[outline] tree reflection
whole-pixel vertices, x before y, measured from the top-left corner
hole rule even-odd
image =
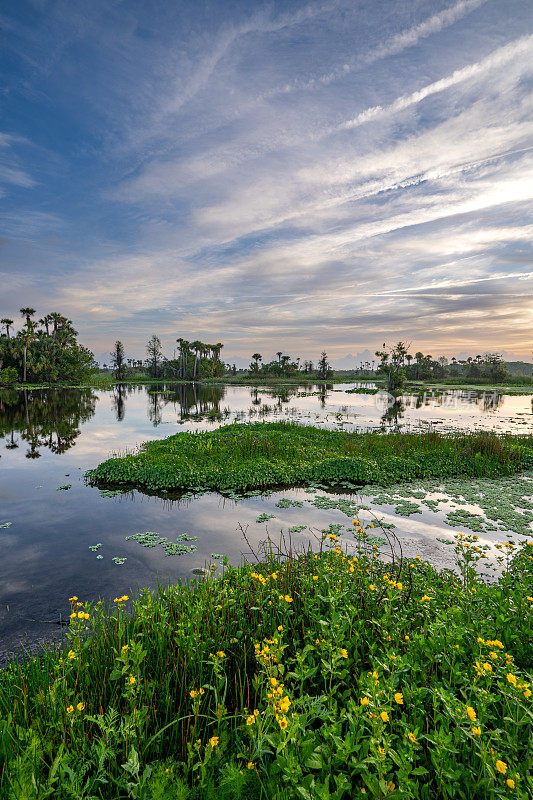
[[[52,390],[25,390],[21,392],[12,390],[0,391],[0,439],[6,439],[5,448],[13,451],[23,442],[27,443],[28,448],[25,454],[28,459],[35,459],[41,456],[41,449],[47,449],[56,454],[61,454],[72,447],[80,433],[80,426],[94,415],[97,398],[91,389],[56,389]]]

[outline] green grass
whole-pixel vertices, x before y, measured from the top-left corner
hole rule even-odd
[[[428,563],[397,558],[390,564],[367,532],[356,525],[351,549],[341,550],[334,534],[324,534],[319,552],[281,558],[271,553],[262,564],[230,567],[190,586],[178,585],[152,593],[144,591],[134,603],[118,597],[110,610],[72,597],[67,647],[0,671],[0,791],[6,800],[123,800],[204,800],[352,800],[364,793],[373,799],[484,800],[511,797],[526,800],[533,794],[533,754],[531,749],[533,632],[533,547],[509,545],[502,559],[503,573],[498,582],[486,585],[475,571],[483,555],[474,536],[456,536],[457,574],[435,571]]]
[[[153,491],[195,487],[220,491],[241,490],[314,482],[331,485],[354,486],[371,483],[383,485],[416,478],[468,476],[486,477],[510,474],[533,465],[533,437],[499,437],[491,433],[445,436],[436,433],[410,434],[348,433],[283,422],[226,425],[212,432],[194,433],[185,432],[145,444],[138,453],[108,459],[87,475],[96,484],[130,485]]]

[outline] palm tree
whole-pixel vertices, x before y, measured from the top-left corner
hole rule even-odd
[[[253,353],[252,358],[255,362],[254,371],[258,372],[259,370],[259,363],[262,359],[262,355],[259,353]]]
[[[29,328],[30,325],[31,318],[36,312],[36,310],[30,307],[25,307],[20,309],[20,312],[22,316],[26,317],[26,323]]]
[[[23,353],[23,383],[26,383],[27,371],[27,356],[28,346],[29,342],[34,340],[35,338],[34,326],[30,319],[28,318],[27,326],[21,331],[24,344]]]
[[[7,318],[3,318],[0,320],[0,324],[5,327],[8,340],[10,337],[10,332],[9,334],[10,329],[13,325],[14,320]]]
[[[282,351],[278,351],[276,354],[278,358],[278,362],[281,363]]]

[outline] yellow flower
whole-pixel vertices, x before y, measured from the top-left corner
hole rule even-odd
[[[129,651],[129,645],[125,644],[127,645],[122,646],[121,651],[123,653],[127,652],[128,649]]]
[[[283,630],[283,625],[279,625],[277,629],[280,632],[284,631]]]
[[[77,618],[77,614],[76,612],[72,612],[70,615],[70,619],[74,619]]]
[[[209,739],[209,743],[211,746],[211,748],[213,748],[217,746],[219,742],[219,737],[217,736],[213,736]]]
[[[73,705],[69,705],[66,710],[68,714],[72,714],[74,710],[74,709]]]
[[[484,662],[483,664],[483,668],[488,672],[491,672],[493,668],[492,669],[492,665],[488,662]]]
[[[284,717],[279,720],[279,725],[282,730],[286,729],[288,722],[286,718]]]
[[[415,735],[411,732],[409,732],[407,736],[410,742],[414,744],[415,742],[416,744],[416,739]]]
[[[84,619],[85,617],[85,616],[84,612],[79,612],[78,611],[77,616],[80,619]]]
[[[85,703],[81,702],[79,702],[76,707],[78,711],[83,711],[85,707]]]
[[[71,604],[77,601],[78,599],[78,597],[76,596],[72,596],[74,597],[69,598],[69,603],[71,603]]]
[[[368,697],[362,697],[360,700],[360,704],[364,707],[369,705],[370,701]]]
[[[217,651],[216,654],[217,657],[222,659],[225,658],[225,652],[223,651]]]
[[[405,638],[405,641],[409,641],[410,639],[411,638],[407,635],[403,638]]]
[[[396,702],[397,703],[401,705],[405,704],[404,703],[403,694],[404,693],[398,692],[394,694],[394,698]]]
[[[533,603],[533,597],[529,596],[527,596],[527,599],[528,601]]]
[[[498,658],[498,654],[496,652],[492,651],[491,650],[490,654],[489,654],[492,659],[496,659]]]
[[[287,603],[291,603],[293,602],[293,598],[289,595],[285,595],[285,597],[284,598]]]
[[[424,595],[423,595],[421,599],[422,602],[428,601],[432,599],[430,596]]]
[[[401,582],[397,582],[396,586],[400,592],[401,591],[403,590],[403,584]]]
[[[503,761],[498,759],[496,762],[496,770],[502,774],[506,774],[507,768],[507,764]]]
[[[348,654],[347,650],[343,648],[342,650],[341,648],[341,656],[344,658],[348,658]]]
[[[514,789],[515,788],[515,784],[514,780],[509,778],[509,779],[506,780],[506,783],[510,789]]]
[[[478,725],[478,727],[474,727],[472,730],[473,735],[478,736],[482,735],[481,734],[481,729]]]
[[[190,692],[190,696],[193,700],[194,699],[198,696],[198,691],[196,690],[191,690]]]
[[[469,718],[472,722],[476,721],[477,716],[475,711],[473,707],[469,706],[466,707],[466,712]]]
[[[252,770],[250,769],[254,769],[254,763],[250,761],[249,761],[247,765],[247,769]]]
[[[260,713],[258,709],[255,709],[253,713],[255,717],[259,716]]]
[[[384,723],[388,722],[390,718],[389,717],[388,713],[385,711],[384,711],[380,713],[380,716],[381,718]]]
[[[507,674],[507,681],[511,684],[516,687],[517,683],[517,678],[512,673],[508,673],[510,674]]]
[[[483,638],[479,637],[478,636],[477,641],[480,644],[485,644],[485,642]]]
[[[379,753],[382,755],[385,755],[385,748],[381,747],[383,746],[378,746]]]
[[[524,697],[528,700],[532,693],[531,689],[527,688],[524,691]]]
[[[132,675],[130,675],[129,678],[129,683],[130,685],[134,685],[136,682],[136,678]]]
[[[256,717],[253,715],[251,715],[247,717],[246,724],[249,726],[254,725],[256,721]]]
[[[376,589],[376,587],[372,584],[371,583],[369,587],[370,591],[375,591]]]
[[[76,655],[75,651],[71,650],[68,653],[68,658],[71,660],[75,658],[76,656]]]
[[[313,575],[312,578],[313,581],[317,581],[318,579],[318,575]]]

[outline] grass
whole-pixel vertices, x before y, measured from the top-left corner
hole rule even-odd
[[[533,546],[508,544],[500,560],[503,571],[497,583],[486,584],[475,571],[483,556],[475,535],[456,535],[457,573],[436,571],[426,562],[401,560],[393,547],[381,553],[374,535],[355,521],[353,543],[342,548],[334,533],[323,533],[317,552],[283,553],[270,549],[260,564],[225,568],[190,586],[180,585],[141,594],[135,602],[117,596],[111,610],[71,597],[67,647],[9,667],[0,673],[0,790],[6,800],[136,799],[149,800],[351,800],[364,794],[377,800],[531,798],[533,791],[533,754],[531,750],[533,622]]]
[[[433,432],[418,434],[347,433],[284,422],[270,423],[234,424],[221,427],[212,432],[193,433],[185,432],[144,444],[139,452],[109,459],[88,473],[89,480],[97,484],[134,486],[150,491],[191,488],[225,491],[254,489],[311,482],[348,487],[371,483],[383,485],[416,478],[468,476],[483,477],[506,475],[533,466],[533,437],[498,436],[491,433],[445,436]]]

